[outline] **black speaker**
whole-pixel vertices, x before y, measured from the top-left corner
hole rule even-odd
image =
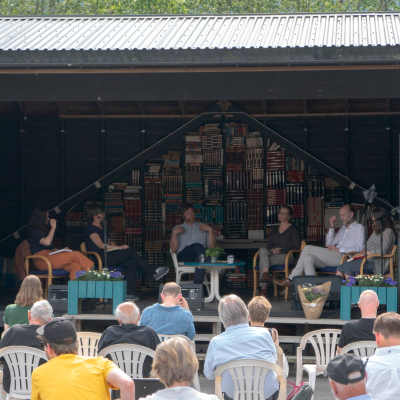
[[[340,296],[342,283],[342,279],[340,276],[334,275],[317,276],[311,275],[307,275],[303,276],[296,276],[292,279],[291,292],[291,298],[292,308],[296,311],[301,311],[302,309],[300,297],[298,293],[298,285],[301,286],[305,284],[320,285],[329,281],[331,281],[331,286],[328,297],[326,303],[334,304],[338,304],[340,301]]]
[[[195,284],[179,284],[180,288],[181,286],[182,295],[188,303],[190,310],[200,310],[204,307],[203,288],[203,284]],[[159,302],[161,302],[161,296],[162,290],[164,286],[162,283],[159,287]]]
[[[48,301],[52,307],[54,315],[66,314],[68,311],[68,285],[50,285],[48,293]]]

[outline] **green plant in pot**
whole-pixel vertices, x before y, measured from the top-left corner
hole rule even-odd
[[[208,248],[205,253],[207,257],[211,257],[211,261],[212,263],[216,263],[218,258],[221,254],[225,254],[225,251],[221,248],[217,246],[214,248]]]

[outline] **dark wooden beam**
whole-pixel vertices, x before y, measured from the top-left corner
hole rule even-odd
[[[266,115],[268,114],[267,104],[266,100],[261,100],[262,104],[262,106],[263,114]]]
[[[143,101],[138,101],[138,106],[142,115],[146,115],[147,114],[146,109],[146,103]]]
[[[307,114],[308,110],[307,105],[307,100],[305,99],[303,99],[303,110],[304,114]]]
[[[391,104],[391,100],[392,99],[388,98],[386,100],[386,112],[389,113],[390,113]]]
[[[187,106],[185,101],[181,100],[179,100],[179,103],[182,115],[185,116],[186,116],[186,108]]]
[[[58,108],[58,112],[59,116],[67,115],[67,106],[65,102],[56,102]]]
[[[103,115],[103,116],[107,114],[107,106],[106,102],[101,101],[97,101],[96,103],[101,115]]]
[[[20,102],[15,102],[15,103],[20,114],[25,115],[26,113],[26,106],[24,102],[22,102],[18,101]]]

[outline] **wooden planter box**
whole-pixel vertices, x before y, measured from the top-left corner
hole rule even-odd
[[[397,287],[363,287],[355,286],[351,287],[343,286],[341,288],[340,315],[341,320],[351,320],[351,305],[358,303],[360,294],[366,290],[372,290],[377,293],[380,304],[387,304],[387,312],[397,312]]]
[[[127,281],[113,281],[109,282],[101,281],[75,281],[68,281],[68,314],[73,315],[77,315],[80,311],[80,299],[89,298],[105,298],[113,300],[113,313],[118,305],[125,301],[127,290]]]

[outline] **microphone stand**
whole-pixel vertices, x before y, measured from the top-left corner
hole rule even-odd
[[[367,263],[367,237],[368,233],[367,224],[366,210],[368,205],[368,196],[365,200],[362,213],[362,217],[364,218],[364,241],[364,256],[365,260],[364,265],[366,269]]]
[[[109,205],[111,193],[113,189],[112,185],[108,191],[107,199],[104,210],[104,218],[103,222],[104,236],[104,264],[103,268],[107,268],[108,267],[107,260],[107,250],[108,240],[107,221],[107,210]]]

